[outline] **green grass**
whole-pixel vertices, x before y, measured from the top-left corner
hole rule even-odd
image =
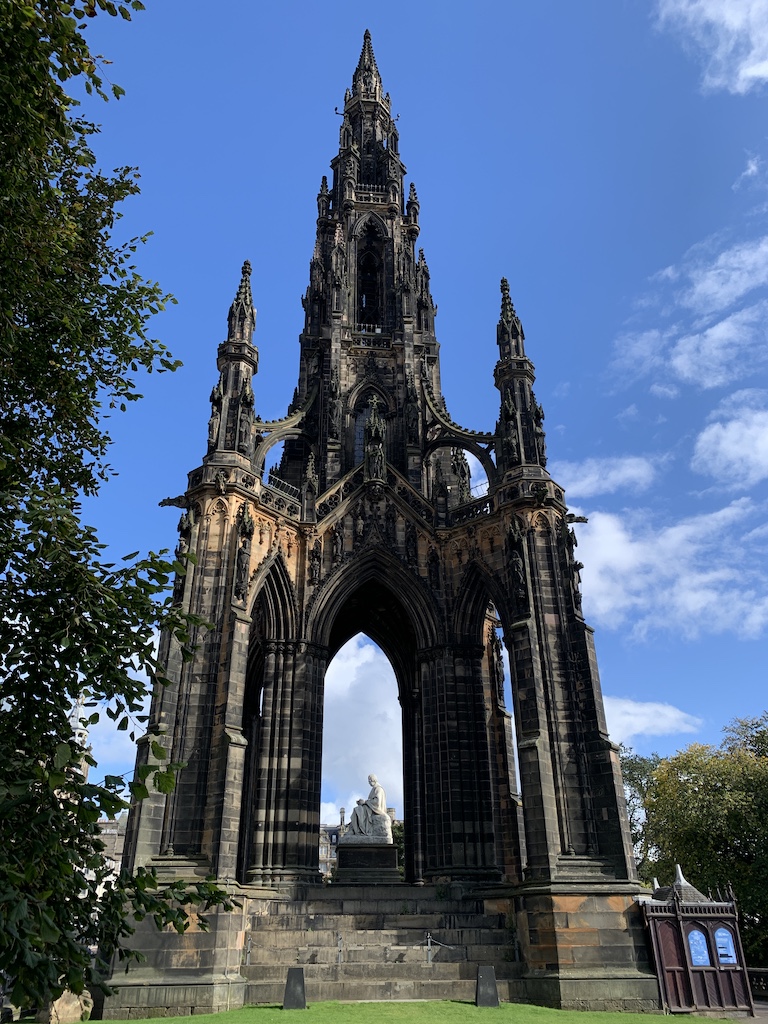
[[[385,1002],[326,1002],[310,1004],[307,1010],[284,1010],[279,1006],[246,1007],[222,1013],[181,1017],[154,1018],[158,1024],[215,1024],[325,1024],[340,1022],[352,1024],[471,1024],[478,1024],[481,1017],[485,1024],[570,1024],[629,1024],[647,1016],[642,1014],[607,1012],[567,1011],[529,1005],[504,1003],[498,1008],[478,1008],[470,1003],[454,1001],[425,1001],[421,1002],[389,1001]]]

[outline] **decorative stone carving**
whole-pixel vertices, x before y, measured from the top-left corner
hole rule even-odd
[[[452,448],[452,470],[456,476],[458,481],[458,503],[464,503],[471,500],[470,474],[469,464],[463,450],[459,448]]]
[[[414,568],[418,565],[418,546],[417,533],[413,523],[409,521],[406,526],[406,560],[409,567]]]
[[[352,812],[347,830],[339,839],[339,843],[382,844],[393,844],[391,820],[387,811],[385,791],[379,783],[375,775],[371,774],[367,777],[371,790],[366,800],[359,799]]]
[[[245,601],[247,597],[249,578],[250,556],[250,539],[245,536],[237,552],[234,592],[236,598],[241,601]]]
[[[319,537],[314,543],[310,555],[310,583],[317,584],[320,579],[322,559],[322,546]]]
[[[334,526],[331,531],[332,537],[332,559],[334,565],[338,565],[343,559],[344,547],[344,528],[343,521],[339,520]]]

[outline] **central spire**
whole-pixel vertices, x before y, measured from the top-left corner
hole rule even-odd
[[[352,94],[366,98],[381,99],[382,83],[374,55],[370,31],[366,29],[360,58],[353,77]]]

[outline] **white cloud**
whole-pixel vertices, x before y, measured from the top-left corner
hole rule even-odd
[[[744,170],[732,185],[732,189],[736,191],[740,189],[744,183],[758,177],[761,170],[761,161],[759,157],[750,154],[747,160],[747,164]]]
[[[654,463],[648,458],[637,456],[623,456],[625,457],[592,458],[579,462],[553,462],[550,468],[553,476],[564,488],[570,497],[575,498],[591,497],[598,494],[607,494],[622,490],[637,492],[645,490],[653,483],[656,473]]]
[[[666,703],[641,701],[605,695],[604,702],[609,734],[613,742],[628,744],[636,736],[666,736],[682,733],[694,733],[703,725],[702,720]]]
[[[669,357],[670,367],[679,379],[706,389],[725,385],[753,372],[768,361],[768,347],[765,342],[765,336],[768,329],[768,302],[763,301],[738,311],[698,333],[692,333],[679,338],[672,348]]]
[[[671,384],[665,384],[655,383],[650,386],[649,391],[655,397],[665,399],[675,399],[679,394],[679,388]]]
[[[348,818],[356,799],[368,795],[367,775],[375,773],[386,792],[388,805],[395,807],[399,818],[403,814],[402,721],[394,672],[385,655],[360,633],[342,647],[330,665],[326,674],[323,740],[322,787],[322,814],[326,823],[337,822],[339,807],[345,806]]]
[[[579,528],[579,554],[585,565],[583,572],[585,613],[594,623],[611,629],[628,628],[631,636],[641,640],[651,631],[669,630],[691,639],[702,633],[730,632],[742,637],[758,637],[768,626],[768,573],[762,559],[754,557],[753,545],[747,538],[757,509],[744,497],[719,510],[689,517],[668,525],[655,524],[648,512],[639,511],[620,515],[601,512],[589,513],[589,523]]]
[[[700,433],[696,441],[691,466],[693,470],[734,486],[750,487],[768,478],[768,392],[757,389],[746,389],[731,396],[710,416],[713,421]]]
[[[465,450],[465,454],[470,470],[470,484],[473,497],[479,497],[487,493],[488,489],[488,482],[486,472],[482,464],[473,453]]]
[[[658,0],[657,8],[661,26],[672,28],[697,45],[703,53],[706,64],[703,83],[707,89],[725,89],[733,93],[742,94],[768,81],[768,7],[764,0]]]
[[[698,314],[706,314],[723,310],[753,290],[768,285],[768,235],[757,239],[739,242],[720,252],[712,259],[705,259],[691,255],[701,251],[701,247],[697,247],[688,254],[681,273],[689,279],[689,285],[679,296],[680,303]]]

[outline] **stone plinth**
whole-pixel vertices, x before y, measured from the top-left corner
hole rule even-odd
[[[334,880],[336,884],[361,884],[370,885],[399,883],[401,879],[398,869],[397,848],[391,844],[362,843],[357,841],[352,843],[346,842],[338,843],[337,863]]]

